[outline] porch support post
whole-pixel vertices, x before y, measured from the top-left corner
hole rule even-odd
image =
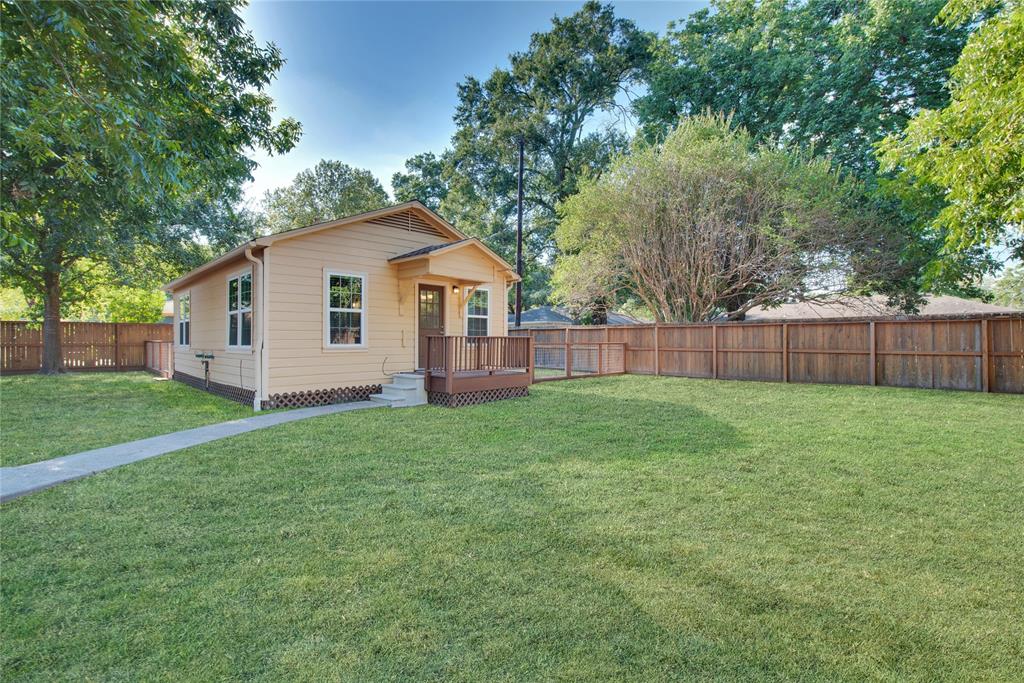
[[[445,366],[445,383],[446,393],[450,395],[453,391],[454,357],[454,337],[444,336]]]

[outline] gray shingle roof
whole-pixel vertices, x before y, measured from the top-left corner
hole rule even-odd
[[[392,257],[388,259],[390,261],[427,254],[437,250],[458,244],[468,241],[467,239],[431,245]]]

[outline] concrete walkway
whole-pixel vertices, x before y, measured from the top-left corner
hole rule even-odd
[[[325,415],[356,410],[382,407],[377,403],[363,401],[275,412],[186,430],[78,453],[71,455],[14,467],[0,467],[0,503],[66,482],[82,478],[98,472],[216,440],[289,422]]]

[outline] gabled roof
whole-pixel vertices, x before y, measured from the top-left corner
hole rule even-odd
[[[257,249],[269,246],[276,242],[320,231],[383,218],[410,211],[415,212],[447,237],[461,241],[468,239],[466,235],[461,232],[419,201],[414,200],[376,210],[323,222],[249,240],[217,258],[208,262],[163,286],[163,290],[173,290],[203,274],[224,264],[242,257],[247,249]]]
[[[503,270],[507,272],[514,281],[519,281],[519,277],[515,272],[513,267],[483,243],[479,238],[466,238],[452,242],[437,244],[417,249],[388,259],[390,263],[400,263],[422,258],[428,258],[469,247],[474,247],[495,263]]]

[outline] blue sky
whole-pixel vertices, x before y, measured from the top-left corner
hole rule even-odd
[[[425,151],[442,152],[453,133],[452,115],[456,104],[456,84],[470,74],[485,79],[495,67],[506,67],[509,53],[526,49],[532,33],[548,29],[552,16],[572,14],[582,2],[294,2],[280,1],[256,1],[242,12],[247,25],[261,42],[276,42],[287,61],[270,90],[281,116],[293,116],[304,124],[302,142],[288,154],[280,157],[255,156],[260,165],[246,194],[254,200],[266,190],[289,183],[295,174],[326,157],[371,170],[390,192],[390,178],[410,156]],[[681,19],[708,2],[637,2],[615,2],[617,15],[630,18],[643,29],[663,33],[669,21]]]

